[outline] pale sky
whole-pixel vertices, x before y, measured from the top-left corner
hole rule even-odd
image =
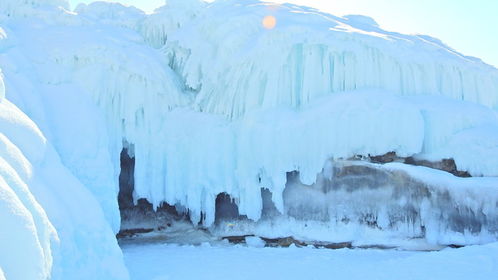
[[[498,67],[498,0],[285,0],[274,0],[270,2],[285,2],[314,7],[338,16],[353,14],[361,14],[374,18],[383,29],[410,34],[414,33],[430,35],[440,39],[450,46],[466,55],[479,57],[485,62]],[[165,2],[164,0],[118,0],[112,2],[118,2],[128,5],[133,5],[147,12],[151,12]],[[93,0],[68,0],[73,8],[80,2],[89,3]]]

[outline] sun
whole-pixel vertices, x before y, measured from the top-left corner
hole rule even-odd
[[[275,17],[268,15],[270,16],[265,16],[262,21],[262,24],[264,28],[269,29],[273,29],[276,25],[277,21]]]

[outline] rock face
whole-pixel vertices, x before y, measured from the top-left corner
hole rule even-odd
[[[240,219],[241,217],[239,214],[238,207],[236,203],[229,195],[225,193],[222,193],[217,196],[215,203],[216,207],[215,217],[215,223],[219,223],[223,221],[224,220],[229,220]]]
[[[439,161],[432,161],[417,159],[413,157],[400,157],[394,152],[390,152],[383,155],[377,156],[368,156],[369,160],[374,163],[382,163],[380,164],[395,162],[401,162],[407,164],[419,166],[423,166],[431,168],[448,172],[456,176],[461,177],[472,177],[467,171],[458,170],[454,159],[443,159]]]
[[[498,196],[490,191],[486,196],[478,193],[485,190],[486,182],[482,182],[477,178],[461,179],[442,172],[437,175],[445,178],[421,178],[414,170],[429,171],[425,167],[409,167],[403,164],[381,165],[355,161],[336,162],[321,174],[314,185],[306,185],[301,183],[297,172],[289,173],[286,188],[284,192],[284,202],[287,215],[298,220],[307,221],[312,220],[333,224],[339,227],[349,225],[373,228],[397,233],[409,238],[424,238],[434,242],[447,242],[438,238],[444,233],[448,236],[460,236],[469,235],[475,237],[485,233],[496,236],[498,232],[498,214],[494,209]],[[443,169],[451,167],[451,160],[433,164]],[[454,242],[458,243],[456,239],[449,237]]]
[[[280,213],[272,203],[272,193],[266,189],[261,190],[263,204],[261,219],[256,222],[239,213],[237,201],[225,193],[220,193],[216,198],[216,223],[208,229],[212,235],[227,239],[236,243],[243,240],[245,236],[262,236],[269,246],[289,246],[280,244],[286,240],[295,240],[304,244],[338,244],[347,243],[354,247],[377,246],[396,246],[396,240],[392,243],[385,243],[390,237],[398,240],[409,239],[417,239],[433,245],[465,245],[483,242],[495,239],[498,235],[498,214],[495,210],[498,205],[498,195],[496,181],[488,178],[459,178],[447,172],[421,166],[415,166],[403,163],[410,160],[397,157],[394,153],[378,157],[371,157],[372,161],[385,163],[379,164],[361,160],[347,160],[329,161],[312,185],[302,184],[298,171],[288,172],[286,186],[283,194],[284,212]],[[155,210],[145,199],[139,199],[137,206],[126,206],[121,209],[123,222],[121,236],[137,233],[164,229],[179,221],[188,222],[188,212],[178,212],[178,208],[166,204]],[[447,160],[426,165],[449,171],[455,171],[453,160]],[[367,240],[372,234],[384,241]],[[130,190],[128,184],[122,186]]]
[[[419,160],[413,158],[413,157],[409,157],[405,159],[405,163],[419,166],[423,166],[440,170],[448,172],[456,176],[461,177],[471,177],[471,175],[466,171],[462,171],[458,170],[455,161],[452,159],[444,159],[440,161],[436,162],[433,162],[425,160]]]

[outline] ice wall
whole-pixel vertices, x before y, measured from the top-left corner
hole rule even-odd
[[[222,117],[205,114],[185,109],[177,109],[165,115],[160,136],[156,134],[156,141],[170,145],[157,145],[153,151],[144,146],[135,146],[135,198],[145,198],[158,207],[163,200],[172,205],[179,204],[189,208],[193,223],[199,221],[201,212],[205,215],[204,223],[209,226],[214,220],[216,195],[225,192],[236,200],[241,214],[255,220],[259,219],[262,207],[261,188],[266,188],[270,190],[277,209],[284,211],[282,193],[286,183],[286,173],[298,169],[302,181],[312,185],[328,158],[348,158],[358,155],[380,155],[395,150],[401,157],[422,153],[427,149],[427,154],[434,155],[436,151],[444,151],[441,156],[452,155],[446,147],[447,139],[458,139],[463,131],[471,131],[477,128],[485,129],[488,124],[497,122],[495,113],[488,108],[470,103],[443,98],[434,99],[429,97],[405,98],[373,91],[339,94],[320,99],[299,111],[284,109],[269,111],[260,111],[235,121],[228,121]],[[465,164],[482,167],[481,171],[488,168],[488,175],[498,174],[493,157],[486,159],[485,155],[462,152],[458,166]],[[497,133],[490,129],[489,138],[483,134],[475,137],[493,144],[483,147],[487,154],[496,152],[496,142],[492,141]],[[439,115],[421,105],[435,101],[439,104]],[[475,143],[471,146],[478,150],[479,144]],[[441,109],[447,106],[447,111]]]
[[[496,93],[498,89],[498,72],[494,68],[474,59],[466,57],[428,36],[413,36],[384,31],[370,21],[359,17],[340,18],[311,9],[287,4],[276,5],[252,1],[216,1],[199,12],[195,18],[184,23],[182,27],[159,38],[157,32],[142,32],[147,40],[155,46],[160,42],[166,42],[163,50],[169,58],[173,69],[182,76],[187,87],[198,91],[194,105],[204,112],[222,114],[230,118],[236,118],[255,108],[273,108],[279,106],[299,108],[317,97],[332,93],[369,88],[388,90],[398,95],[441,95],[482,104],[497,109],[498,99]],[[262,21],[265,16],[273,16],[277,23],[273,29],[264,29]],[[163,26],[158,21],[145,21],[146,30],[155,30]],[[169,18],[173,13],[166,9],[157,11],[156,17]]]
[[[389,151],[432,159],[455,158],[458,167],[475,175],[497,176],[495,157],[486,157],[483,152],[494,154],[497,149],[495,132],[498,84],[498,70],[475,59],[463,56],[436,39],[426,36],[412,36],[384,31],[371,19],[359,16],[336,17],[303,7],[267,4],[256,1],[218,1],[200,10],[184,9],[197,14],[163,32],[145,30],[160,30],[165,25],[157,21],[145,21],[141,32],[153,47],[165,44],[162,49],[174,71],[180,75],[185,88],[196,96],[191,107],[203,114],[173,112],[172,116],[166,116],[162,142],[178,144],[154,149],[164,155],[143,156],[137,154],[136,197],[146,197],[157,206],[164,197],[169,204],[181,203],[191,209],[195,221],[205,212],[207,225],[212,221],[214,195],[225,191],[237,200],[241,213],[256,220],[261,215],[260,188],[265,186],[275,193],[273,198],[278,209],[283,210],[282,195],[286,172],[296,170],[307,184],[313,182],[327,158],[346,158],[356,155],[377,155]],[[261,23],[265,16],[274,16],[277,23],[274,29],[265,29]],[[174,12],[167,7],[156,11],[154,17],[169,19]],[[212,125],[205,113],[213,113],[226,117],[212,117]],[[152,166],[159,166],[164,172],[153,175]],[[455,147],[463,142],[468,143],[467,150]],[[149,149],[137,145],[137,153],[142,153]],[[341,92],[348,93],[326,98]],[[320,101],[327,105],[316,106]],[[388,95],[405,96],[397,98]]]

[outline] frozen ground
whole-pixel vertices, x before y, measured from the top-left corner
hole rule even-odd
[[[457,249],[447,249],[435,252],[416,252],[410,251],[345,249],[337,250],[302,248],[256,248],[239,245],[197,246],[182,246],[171,244],[130,244],[122,246],[126,263],[130,272],[131,279],[149,280],[182,279],[335,279],[393,279],[397,280],[422,279],[452,280],[463,279],[496,279],[498,274],[498,243],[488,245],[474,246]]]

